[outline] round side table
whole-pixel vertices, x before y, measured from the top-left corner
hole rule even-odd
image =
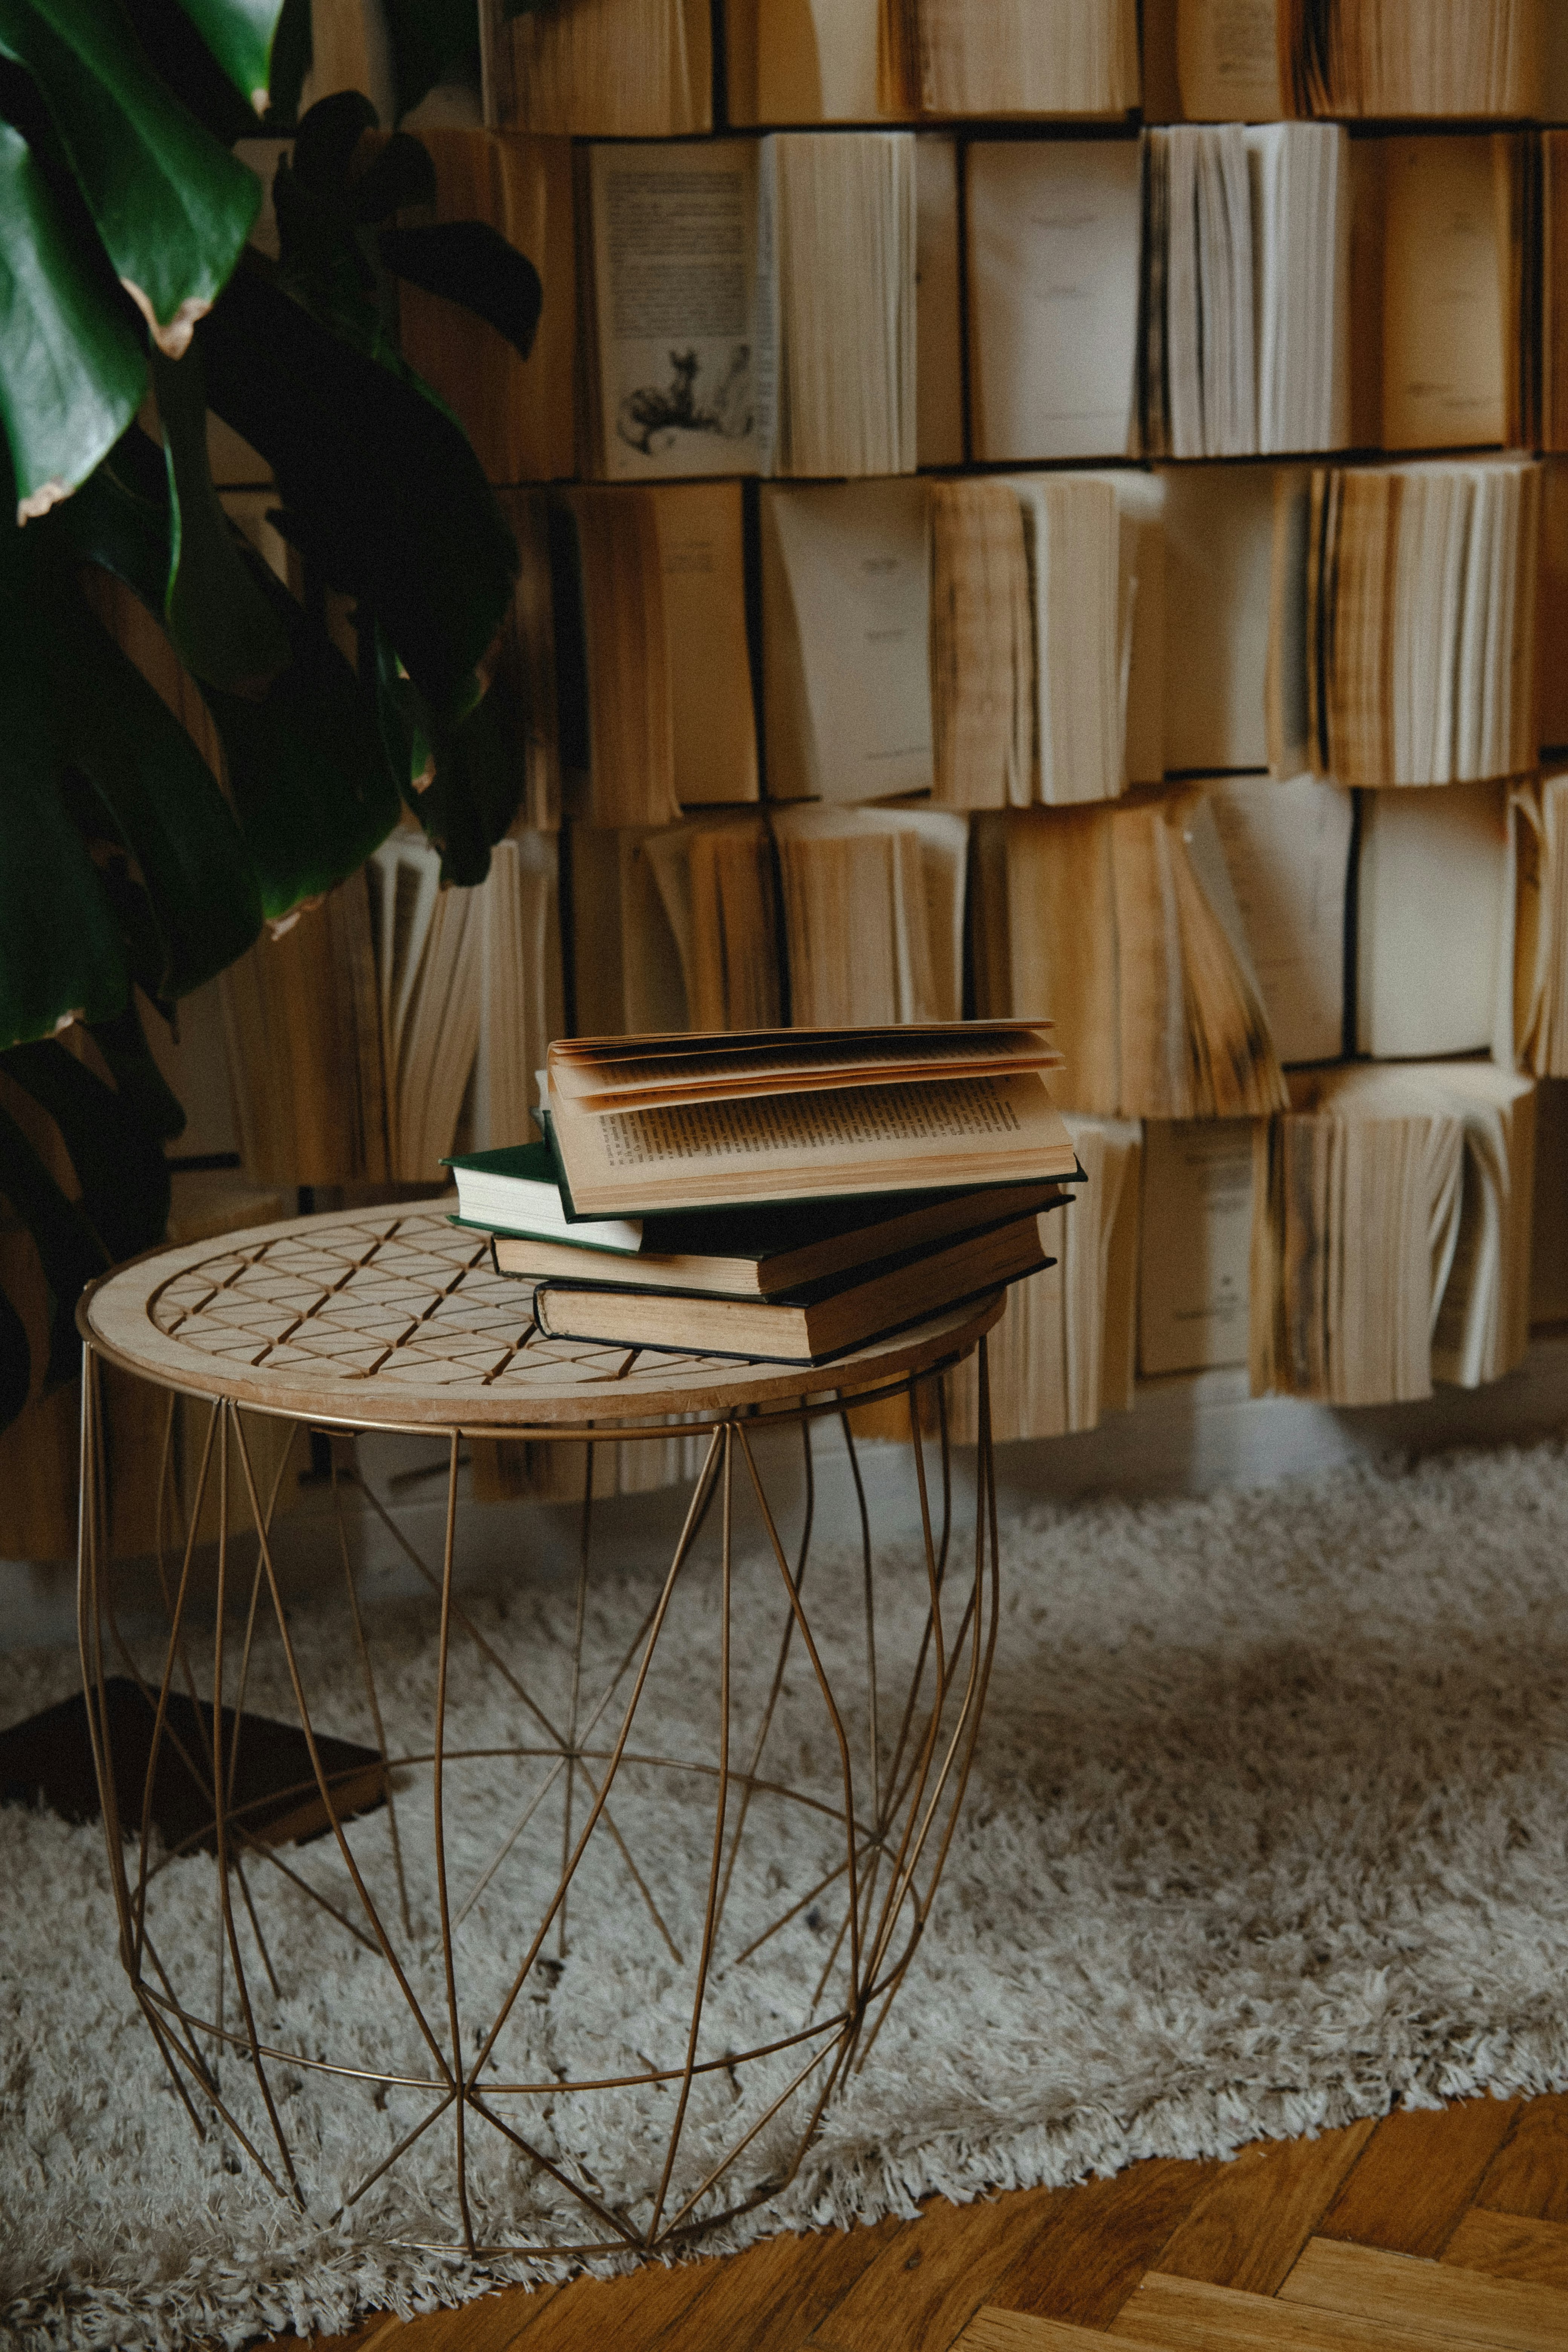
[[[295,1220],[151,1255],[100,1281],[85,1295],[79,1630],[124,1969],[192,2122],[224,2127],[281,2192],[346,2225],[357,2208],[403,2241],[486,2254],[654,2252],[761,2202],[793,2178],[833,2095],[866,2061],[925,1926],[969,1770],[995,1639],[998,1567],[984,1336],[1002,1311],[999,1293],[818,1370],[551,1340],[536,1329],[529,1285],[494,1274],[487,1242],[425,1205]],[[300,1598],[271,1530],[275,1499],[245,1423],[256,1412],[331,1433],[411,1432],[443,1440],[447,1493],[439,1556],[426,1558],[362,1476],[346,1437],[331,1444],[342,1580]],[[527,1529],[498,1614],[458,1573],[470,1512],[458,1474],[466,1438],[564,1439],[584,1451],[577,1561],[552,1624],[533,1597]],[[191,1401],[198,1433],[196,1490],[181,1503],[164,1444],[155,1634],[128,1624],[107,1542],[103,1364]],[[592,1447],[679,1437],[693,1445],[698,1475],[668,1567],[637,1577],[594,1540]],[[878,1546],[847,1407],[902,1395],[910,1406],[903,1545]],[[419,1572],[433,1623],[421,1650],[395,1654],[359,1564],[344,1486]],[[978,1349],[980,1407],[973,1528],[958,1537],[941,1375]],[[816,1437],[847,1446],[861,1539],[809,1577]],[[195,1808],[171,1832],[158,1808],[173,1771]],[[205,1496],[219,1489],[216,1543],[197,1544]]]

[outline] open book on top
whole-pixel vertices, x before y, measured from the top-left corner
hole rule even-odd
[[[1061,1059],[1045,1034],[1049,1024],[1000,1022],[856,1030],[779,1031],[658,1037],[558,1040],[549,1049],[548,1085],[552,1138],[576,1214],[639,1215],[665,1209],[865,1194],[1073,1175],[1077,1156],[1043,1078]]]

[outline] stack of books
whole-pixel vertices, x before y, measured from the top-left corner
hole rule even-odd
[[[1046,1073],[1061,1063],[1041,1024],[1002,1022],[563,1040],[551,1045],[541,1086],[542,1141],[455,1158],[459,1223],[489,1233],[497,1272],[533,1284],[536,1326],[546,1338],[817,1366],[1045,1269],[1040,1222],[1084,1176],[1071,1138],[1046,1087]]]

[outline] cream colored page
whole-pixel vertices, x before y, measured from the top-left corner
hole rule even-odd
[[[1284,1064],[1333,1059],[1342,1049],[1344,982],[1344,921],[1352,813],[1350,793],[1329,781],[1301,775],[1285,782],[1230,782],[1215,787],[1210,803],[1277,1050]]]
[[[964,460],[962,329],[959,287],[958,149],[954,139],[940,133],[921,134],[916,142],[916,346],[917,462],[922,467],[957,465]]]
[[[1149,1121],[1145,1127],[1140,1284],[1140,1370],[1147,1376],[1241,1363],[1247,1356],[1253,1181],[1253,1121],[1252,1120]]]
[[[1166,772],[1204,772],[1268,766],[1267,688],[1273,561],[1273,468],[1251,467],[1184,467],[1163,473],[1165,572],[1164,739]]]
[[[722,140],[700,143],[595,147],[590,159],[597,334],[608,478],[640,481],[672,476],[730,475],[756,471],[763,386],[756,359],[756,147],[752,142]]]
[[[1184,113],[1189,121],[1255,122],[1269,121],[1281,113],[1276,15],[1279,0],[1177,0],[1177,66]]]
[[[967,154],[973,418],[976,459],[996,461],[1078,457],[1121,457],[1131,447],[1139,292],[1140,152],[1135,141],[977,142]]]
[[[925,486],[915,479],[764,491],[765,530],[773,532],[776,556],[763,588],[788,609],[765,612],[767,645],[794,648],[795,675],[767,683],[767,730],[770,794],[856,803],[930,789],[932,782],[932,741],[928,646],[930,605]]]
[[[741,488],[738,483],[675,485],[660,490],[654,502],[664,587],[664,614],[668,656],[676,796],[682,804],[751,802],[759,797],[757,746],[746,635]]]
[[[1358,1045],[1374,1056],[1427,1056],[1483,1049],[1491,1045],[1498,1003],[1498,961],[1504,938],[1508,836],[1505,785],[1484,782],[1369,793],[1363,803],[1358,905]]]
[[[743,0],[756,18],[756,121],[765,124],[875,121],[878,118],[878,25],[879,0]]]
[[[1383,392],[1383,444],[1389,450],[1499,443],[1507,438],[1503,315],[1506,294],[1506,258],[1500,243],[1494,140],[1487,134],[1433,139],[1399,138],[1385,142]]]

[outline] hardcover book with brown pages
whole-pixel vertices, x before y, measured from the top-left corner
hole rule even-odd
[[[790,1293],[755,1299],[695,1291],[591,1285],[554,1276],[537,1283],[533,1316],[542,1336],[636,1347],[650,1347],[808,1364],[821,1363],[1039,1271],[1049,1263],[1041,1245],[1038,1213],[1031,1212],[936,1246],[927,1245],[879,1263],[864,1264]]]
[[[692,475],[876,476],[912,472],[916,462],[916,152],[910,132],[780,132],[764,138],[647,146],[594,146],[579,152],[580,441],[584,472],[620,482]]]
[[[1077,1157],[1044,1080],[1061,1060],[1038,1023],[1005,1022],[869,1030],[557,1040],[549,1047],[549,1136],[575,1214],[608,1215],[1027,1181],[1071,1175]]]

